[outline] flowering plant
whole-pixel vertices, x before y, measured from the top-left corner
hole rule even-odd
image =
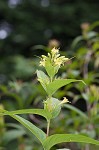
[[[37,74],[38,80],[39,81],[46,92],[47,93],[47,97],[45,101],[44,102],[44,108],[42,109],[26,109],[13,111],[9,111],[2,109],[0,111],[0,115],[8,115],[15,119],[23,125],[35,135],[41,143],[43,147],[44,150],[50,150],[52,146],[53,146],[59,143],[66,142],[81,142],[94,144],[99,145],[99,141],[95,140],[85,136],[77,134],[56,134],[49,136],[50,124],[51,120],[59,115],[61,108],[63,104],[69,102],[67,98],[65,96],[62,101],[54,97],[53,96],[54,93],[60,88],[70,83],[79,81],[83,82],[82,80],[68,79],[57,78],[56,75],[63,64],[64,65],[68,60],[69,62],[69,58],[67,58],[64,56],[60,56],[59,51],[58,49],[54,48],[51,51],[47,56],[43,55],[41,57],[40,66],[42,66],[45,68],[46,72],[46,73],[40,70],[37,70]],[[18,115],[16,114],[37,114],[42,116],[46,118],[47,122],[47,131],[46,133],[37,127],[29,121]]]

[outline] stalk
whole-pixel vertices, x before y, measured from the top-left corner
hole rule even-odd
[[[50,125],[50,120],[48,120],[47,123],[47,130],[46,137],[50,136],[49,135],[49,131]]]

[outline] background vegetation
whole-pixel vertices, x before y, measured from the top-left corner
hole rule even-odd
[[[98,125],[99,113],[99,68],[99,11],[98,7],[99,3],[97,0],[54,0],[1,0],[0,3],[0,108],[2,109],[13,110],[25,108],[42,108],[42,100],[45,100],[46,95],[42,88],[38,83],[35,71],[39,68],[39,61],[40,59],[35,56],[40,56],[42,54],[46,54],[52,46],[60,47],[61,53],[62,54],[69,58],[76,57],[66,64],[59,73],[63,78],[69,78],[82,79],[87,83],[86,87],[79,83],[67,86],[63,88],[54,95],[60,99],[65,96],[71,101],[71,105],[64,105],[63,113],[61,113],[59,117],[54,120],[51,127],[51,133],[80,133],[91,137],[99,140],[99,123]],[[37,140],[22,126],[9,117],[0,117],[0,150],[13,150],[11,149],[20,150],[32,150],[41,149]],[[99,148],[88,145],[84,145],[71,143],[72,144],[64,144],[61,146],[69,148],[72,150],[96,150]],[[23,116],[27,118],[45,131],[45,120],[42,118],[38,118],[38,116],[30,115]],[[87,121],[86,116],[90,118],[90,122]],[[53,149],[62,147],[59,145],[58,146],[53,148]],[[43,124],[41,123],[43,120]]]

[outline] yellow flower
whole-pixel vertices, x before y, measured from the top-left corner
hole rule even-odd
[[[69,58],[67,58],[64,56],[60,56],[59,51],[60,50],[54,47],[51,51],[51,53],[48,53],[48,56],[42,55],[41,57],[40,66],[44,66],[44,68],[47,60],[48,59],[49,59],[53,67],[57,67],[58,69],[62,66],[60,65],[64,65],[65,62],[69,60]]]
[[[54,58],[55,65],[62,66],[60,65],[64,65],[64,63],[70,59],[66,58],[64,57],[66,56],[62,56],[60,57],[59,57],[55,59]]]
[[[45,66],[45,61],[41,60],[40,62],[40,66]]]
[[[68,99],[65,97],[64,98],[60,103],[60,105],[65,104],[63,103],[68,103],[69,102],[70,103]]]
[[[53,56],[59,53],[59,49],[58,49],[54,47],[51,51],[52,55]]]
[[[45,66],[45,64],[47,57],[44,55],[40,56],[42,57],[40,62],[40,66]]]

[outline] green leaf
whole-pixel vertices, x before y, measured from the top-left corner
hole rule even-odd
[[[0,116],[6,115],[5,114],[9,111],[3,110],[5,109],[0,109]]]
[[[79,82],[79,81],[84,83],[85,84],[82,80],[68,79],[58,79],[54,80],[54,81],[49,83],[47,86],[47,92],[49,96],[50,94],[50,96],[54,94],[58,89],[70,83],[75,82]]]
[[[51,116],[51,114],[47,111],[43,109],[24,109],[20,110],[12,111],[0,110],[0,114],[3,115],[9,115],[22,114],[36,114],[40,115],[44,117],[48,120]]]
[[[50,150],[51,147],[57,144],[65,142],[76,142],[87,143],[92,144],[99,145],[99,141],[92,139],[92,138],[81,135],[75,134],[54,134],[56,135],[52,135],[48,137],[47,138],[43,143],[44,150]]]
[[[4,134],[3,139],[4,143],[8,144],[10,142],[13,140],[14,140],[26,134],[27,133],[23,130],[13,129],[15,130],[8,131]]]
[[[4,94],[5,95],[12,98],[14,100],[16,100],[17,103],[19,108],[21,109],[23,106],[22,101],[20,97],[20,96],[17,95],[17,94],[9,92],[7,88],[6,87],[2,85],[2,87],[0,84],[0,89]],[[14,103],[15,103],[16,102],[14,102]]]
[[[6,127],[14,128],[15,129],[20,130],[24,130],[24,127],[22,125],[14,123],[6,123]]]
[[[89,28],[89,32],[90,31],[97,27],[98,25],[99,27],[99,21],[95,21],[97,22],[92,23]]]
[[[73,49],[75,48],[77,44],[83,40],[83,36],[79,36],[75,38],[71,46]]]
[[[46,138],[46,134],[40,129],[27,120],[17,115],[11,115],[10,113],[9,117],[10,116],[19,122],[24,126],[36,136],[41,143],[43,143]]]
[[[46,86],[49,82],[49,78],[43,71],[37,70],[37,74],[38,80],[41,84],[45,90],[46,92]]]
[[[75,112],[81,116],[83,118],[88,120],[88,116],[80,110],[77,108],[69,104],[64,104],[63,107],[65,107]]]
[[[54,77],[55,73],[55,67],[51,65],[53,64],[51,63],[49,58],[47,58],[45,65],[46,72],[47,72],[51,79]]]

